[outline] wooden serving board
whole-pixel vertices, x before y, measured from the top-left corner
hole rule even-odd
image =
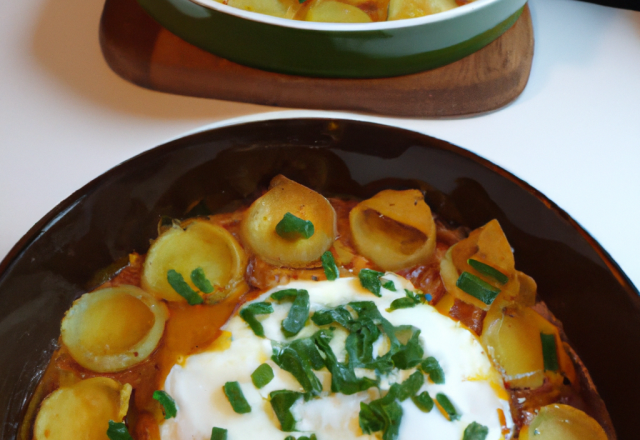
[[[534,44],[532,24],[528,6],[511,29],[483,49],[459,61],[433,70],[398,77],[370,79],[341,79],[305,77],[268,72],[234,63],[193,46],[161,27],[133,0],[106,0],[100,25],[100,41],[104,57],[111,68],[124,79],[153,90],[185,95],[285,107],[369,112],[392,116],[419,117],[448,117],[474,114],[495,110],[508,104],[520,94],[527,83],[531,68]]]

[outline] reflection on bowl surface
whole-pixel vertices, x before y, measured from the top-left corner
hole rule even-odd
[[[428,0],[424,4],[435,4],[440,1],[452,2],[447,6],[440,6],[435,9],[448,9],[438,13],[407,19],[394,19],[416,16],[415,8],[425,10],[429,9],[418,0],[390,0],[388,7],[385,0],[354,0],[362,9],[329,0],[308,0],[300,4],[297,0],[233,0],[224,4],[214,0],[136,0],[160,24],[189,43],[234,62],[264,70],[296,75],[347,78],[365,78],[397,76],[429,70],[458,60],[484,47],[511,27],[520,16],[527,0],[478,0],[450,9],[456,0]],[[326,18],[332,14],[343,14],[346,9],[351,23],[331,23]],[[312,18],[319,17],[314,21],[289,20],[289,18]],[[269,7],[255,6],[268,4],[263,2],[272,2]],[[375,22],[363,23],[364,19]]]
[[[173,141],[123,163],[82,188],[35,225],[0,265],[0,367],[0,407],[5,415],[0,440],[14,439],[25,403],[36,384],[60,334],[60,321],[74,299],[100,283],[91,275],[133,252],[146,253],[160,216],[180,217],[203,199],[213,210],[245,197],[281,172],[326,195],[351,195],[366,199],[384,188],[424,187],[429,205],[438,216],[452,223],[476,228],[495,218],[500,222],[516,254],[519,268],[534,277],[543,300],[562,323],[571,343],[588,368],[602,398],[606,402],[619,438],[633,438],[636,429],[632,402],[640,392],[640,383],[631,379],[640,364],[637,350],[628,349],[640,343],[640,307],[637,291],[607,254],[566,214],[533,188],[492,164],[458,147],[415,132],[362,122],[324,119],[298,119],[265,121],[220,128]]]

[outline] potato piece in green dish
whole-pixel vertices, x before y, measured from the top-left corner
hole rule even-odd
[[[317,2],[310,6],[305,19],[306,21],[323,22],[350,23],[367,23],[372,21],[368,14],[356,7],[349,4],[331,0]]]

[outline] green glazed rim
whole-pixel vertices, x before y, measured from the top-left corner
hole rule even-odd
[[[520,1],[517,10],[493,27],[466,40],[434,50],[428,48],[434,44],[428,41],[431,35],[437,35],[433,23],[403,26],[392,28],[353,30],[320,30],[284,26],[251,20],[205,7],[188,0],[137,0],[144,10],[165,28],[195,46],[234,62],[266,71],[303,76],[335,78],[374,78],[398,76],[426,71],[457,61],[491,43],[514,24],[524,9],[524,0]]]

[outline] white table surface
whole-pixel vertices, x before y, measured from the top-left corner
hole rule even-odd
[[[525,180],[563,208],[600,242],[635,284],[640,287],[640,93],[640,13],[598,6],[569,0],[530,0],[536,44],[531,77],[522,95],[506,108],[482,116],[444,120],[386,118],[360,114],[342,114],[349,117],[396,125],[438,137],[468,149],[492,161]],[[311,113],[270,107],[169,95],[140,88],[121,79],[109,69],[101,55],[98,40],[98,26],[104,0],[15,0],[0,2],[0,258],[4,257],[33,224],[77,189],[110,168],[139,153],[189,132],[229,118],[253,118],[307,115]]]

